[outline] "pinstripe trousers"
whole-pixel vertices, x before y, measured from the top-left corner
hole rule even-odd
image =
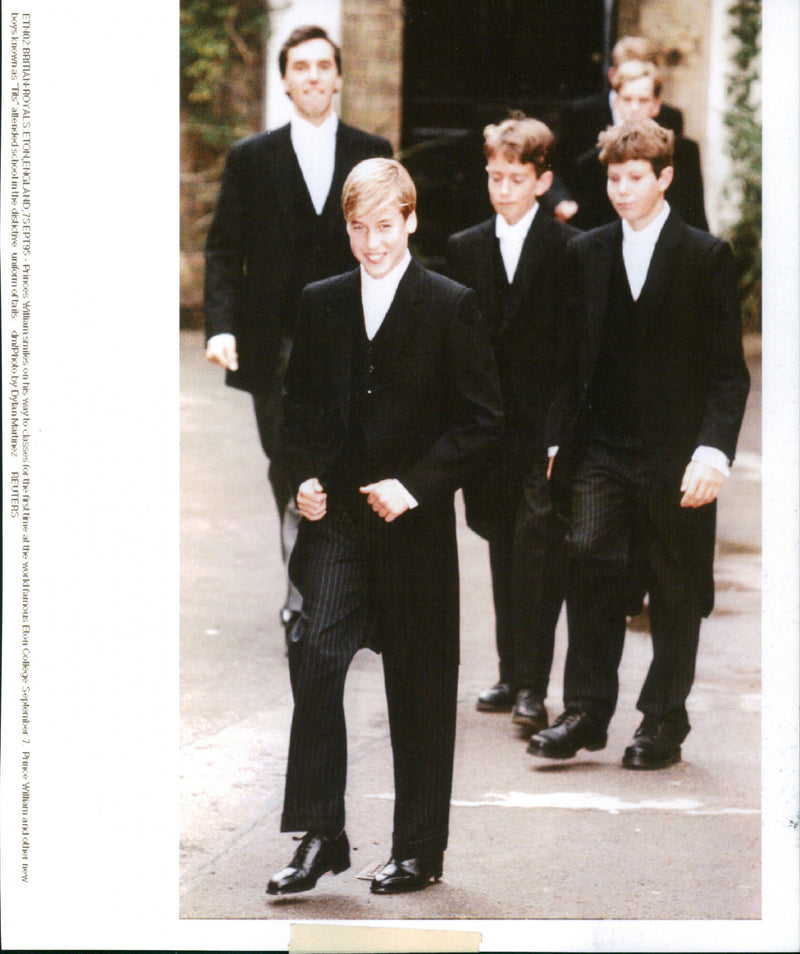
[[[346,673],[358,648],[380,642],[392,748],[395,788],[393,853],[398,859],[435,856],[446,849],[452,781],[458,672],[457,658],[443,655],[432,635],[398,631],[395,620],[392,639],[380,639],[383,620],[394,608],[380,605],[388,589],[381,576],[392,539],[391,529],[363,503],[361,509],[330,511],[322,521],[303,525],[302,532],[310,534],[302,580],[303,610],[290,647],[289,661],[294,703],[281,831],[313,831],[333,837],[344,828],[347,745],[343,698]],[[402,593],[402,581],[392,580],[388,590]]]
[[[554,650],[555,630],[566,592],[565,522],[553,507],[543,468],[541,473],[535,472],[509,478],[499,495],[497,520],[489,537],[489,551],[496,624],[496,639],[499,661],[499,678],[515,691],[529,687],[542,702],[546,697]]]
[[[611,450],[592,442],[576,470],[572,487],[572,515],[568,541],[570,567],[567,602],[569,639],[564,681],[564,704],[585,704],[607,722],[615,710],[618,692],[618,671],[626,629],[626,613],[632,601],[632,589],[641,586],[648,592],[653,658],[636,706],[642,712],[656,716],[683,710],[694,679],[701,617],[698,601],[693,597],[698,567],[693,564],[691,540],[695,512],[680,507],[680,486],[667,483],[647,455],[623,450]]]

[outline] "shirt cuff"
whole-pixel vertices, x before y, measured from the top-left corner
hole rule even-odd
[[[692,456],[692,460],[713,467],[727,477],[730,474],[729,463],[725,454],[717,448],[702,445],[697,448]]]
[[[418,506],[418,502],[406,489],[398,479],[394,479],[394,482],[406,501],[410,509],[416,508]]]

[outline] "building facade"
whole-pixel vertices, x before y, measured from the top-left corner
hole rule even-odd
[[[603,89],[607,53],[619,35],[646,35],[659,45],[664,58],[664,99],[684,112],[686,134],[699,142],[706,188],[707,211],[712,231],[719,231],[730,219],[724,195],[725,175],[724,78],[728,68],[726,11],[728,0],[463,0],[289,0],[271,11],[265,126],[273,129],[287,120],[289,112],[277,67],[277,50],[292,28],[300,23],[321,23],[342,43],[345,81],[339,109],[345,121],[388,137],[402,157],[419,162],[419,145],[437,139],[445,153],[447,142],[476,135],[485,123],[501,118],[512,107],[551,122],[561,101]],[[449,155],[435,156],[441,171],[448,171]],[[472,170],[460,171],[454,167],[453,175],[472,175]]]

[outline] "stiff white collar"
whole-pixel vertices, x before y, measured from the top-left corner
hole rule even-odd
[[[634,230],[623,218],[622,223],[623,238],[622,245],[622,254],[631,291],[634,300],[638,299],[646,279],[653,252],[657,241],[670,212],[670,205],[665,200],[664,207],[655,219],[641,230]]]
[[[509,283],[513,282],[514,277],[524,243],[538,208],[538,202],[534,202],[532,208],[515,224],[511,225],[500,215],[496,215],[495,228],[495,234],[499,240],[501,254]]]
[[[373,338],[382,324],[395,296],[399,284],[411,261],[410,253],[407,249],[404,258],[388,274],[378,279],[374,278],[367,273],[363,265],[360,266],[361,288],[361,296],[365,322],[365,328],[369,341]]]
[[[336,132],[339,120],[337,114],[333,110],[320,125],[315,125],[294,111],[291,115],[290,120],[291,137],[293,142],[296,136],[304,137],[308,140],[335,139]]]

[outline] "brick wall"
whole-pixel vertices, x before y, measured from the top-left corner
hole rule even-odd
[[[355,126],[386,136],[396,150],[399,144],[401,124],[403,17],[401,0],[343,0],[341,14],[344,82],[342,96],[342,118]]]

